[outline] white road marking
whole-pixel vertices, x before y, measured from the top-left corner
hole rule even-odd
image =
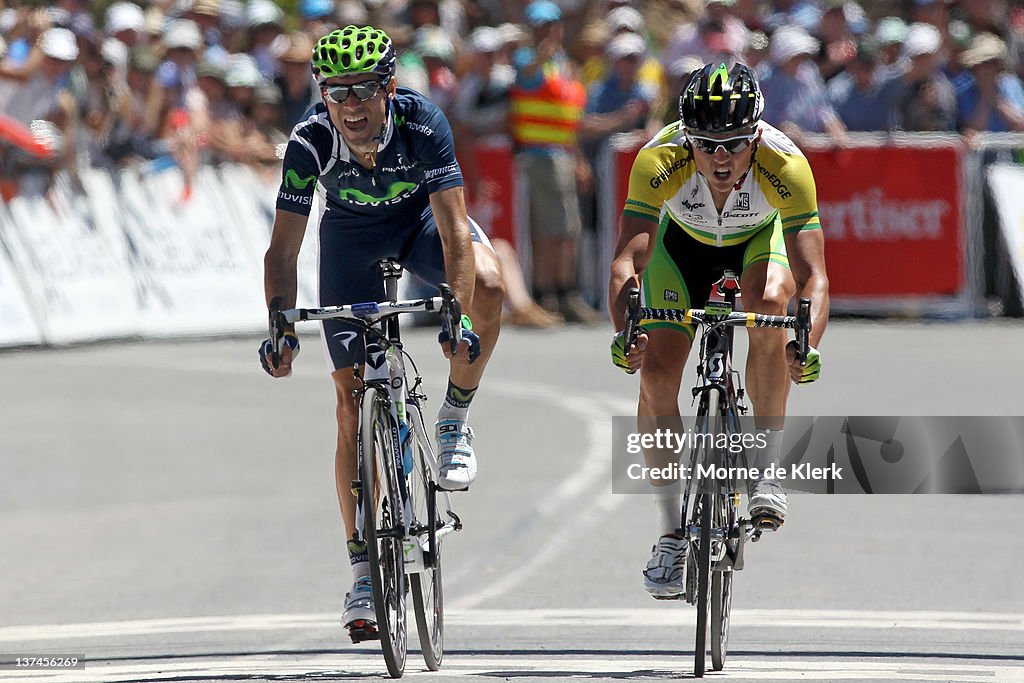
[[[209,661],[169,661],[108,665],[87,663],[83,669],[59,671],[0,671],[0,680],[44,680],[56,683],[105,683],[198,678],[214,678],[299,675],[380,678],[384,673],[383,661],[377,653],[265,657],[231,657]],[[734,657],[726,662],[725,674],[731,677],[760,680],[830,680],[942,681],[959,683],[998,682],[1019,683],[1023,668],[982,663],[855,661],[832,662],[793,658],[780,660],[749,657]],[[550,657],[496,656],[455,656],[444,659],[440,674],[453,677],[537,674],[552,679],[578,675],[660,679],[685,675],[692,670],[692,657],[685,652],[677,656],[656,655],[646,656],[606,654],[594,657],[569,656],[552,653]],[[424,669],[416,653],[410,652],[405,676],[439,676]]]
[[[612,426],[611,415],[627,413],[633,409],[628,401],[594,397],[537,383],[519,382],[501,379],[488,386],[488,390],[506,397],[544,401],[573,415],[583,424],[586,437],[572,475],[564,479],[555,490],[538,501],[532,517],[535,524],[558,518],[559,524],[544,525],[549,531],[541,544],[533,549],[513,568],[485,586],[450,602],[451,609],[470,609],[510,592],[525,582],[547,562],[556,557],[564,546],[579,538],[606,514],[625,502],[627,496],[610,494]],[[603,489],[601,482],[609,483],[608,490]]]
[[[836,628],[874,630],[908,629],[933,630],[1024,631],[1024,613],[784,609],[736,609],[732,610],[732,625],[738,627]],[[0,642],[7,643],[78,639],[96,639],[181,633],[192,634],[228,631],[261,631],[339,628],[336,613],[315,614],[272,614],[158,619],[67,624],[14,626],[0,627]],[[669,604],[662,608],[506,609],[445,609],[446,623],[451,626],[476,627],[557,627],[576,626],[622,628],[624,612],[628,612],[631,622],[648,626],[689,626],[695,624],[695,611],[681,602],[676,610]]]

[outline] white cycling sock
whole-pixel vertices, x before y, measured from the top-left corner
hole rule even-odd
[[[772,465],[778,466],[781,460],[784,430],[764,430],[763,432],[765,439],[765,448],[755,448],[756,453],[752,467],[758,469],[761,478],[764,478],[763,473]]]
[[[438,421],[452,419],[467,422],[470,405],[475,395],[477,388],[467,390],[454,385],[449,378],[448,387],[446,393],[439,410],[438,417]]]
[[[353,575],[353,582],[360,578],[370,576],[370,570],[365,542],[357,541],[353,539],[347,542],[347,548]]]
[[[660,535],[675,534],[681,523],[681,482],[677,480],[666,485],[660,486],[651,483],[651,487],[658,513],[660,531]]]

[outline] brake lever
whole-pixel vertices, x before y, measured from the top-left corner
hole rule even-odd
[[[459,346],[462,340],[461,310],[461,306],[450,286],[446,283],[441,283],[439,286],[440,293],[443,301],[441,311],[442,323],[447,325],[450,337],[449,341],[451,354],[454,355],[458,353]]]
[[[631,348],[635,342],[638,335],[638,323],[640,303],[640,289],[631,287],[628,291],[626,322],[624,333],[624,356],[628,359]],[[626,369],[627,374],[635,374],[636,370]]]
[[[796,340],[797,344],[796,355],[797,360],[803,365],[805,365],[809,347],[809,336],[811,329],[811,316],[810,312],[811,302],[810,298],[800,298],[797,313],[797,325]]]
[[[281,315],[280,306],[283,298],[279,296],[273,298],[268,306],[269,330],[271,345],[271,362],[274,369],[279,369],[281,359],[280,348],[280,341],[284,334],[283,330],[284,326],[283,316]]]

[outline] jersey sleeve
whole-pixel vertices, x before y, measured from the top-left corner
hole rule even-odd
[[[449,123],[439,108],[431,104],[422,108],[415,121],[406,121],[405,126],[409,131],[409,137],[418,162],[423,169],[427,189],[430,194],[453,187],[460,187],[464,185],[461,169],[456,158],[454,139]]]
[[[312,200],[322,169],[313,139],[300,124],[293,132],[287,145],[282,167],[282,180],[277,197],[276,208],[298,214],[308,216],[312,207]]]
[[[784,234],[789,234],[805,230],[821,229],[819,219],[814,178],[808,160],[802,155],[786,155],[786,162],[784,167],[785,183],[788,192],[777,192],[780,199],[779,212]]]
[[[662,204],[669,195],[665,193],[667,182],[672,174],[674,162],[665,160],[669,158],[660,152],[662,148],[642,148],[635,159],[630,172],[627,197],[623,210],[623,215],[636,217],[656,222],[660,220]]]

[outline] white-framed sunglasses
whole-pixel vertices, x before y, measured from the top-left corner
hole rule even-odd
[[[759,135],[759,131],[756,130],[750,134],[721,139],[701,136],[687,132],[686,136],[694,148],[704,153],[711,155],[717,153],[719,146],[730,154],[736,154],[743,151],[753,143]]]

